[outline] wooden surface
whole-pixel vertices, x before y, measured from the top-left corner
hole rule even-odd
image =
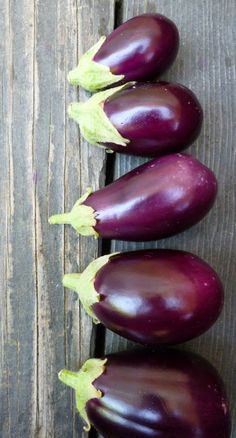
[[[0,0],[1,90],[1,139],[0,182],[1,222],[0,245],[1,263],[0,267],[1,301],[0,307],[1,339],[0,355],[2,376],[1,404],[0,409],[1,425],[0,436],[5,438],[54,437],[83,437],[82,425],[75,413],[73,393],[58,381],[57,372],[63,367],[78,368],[85,359],[94,354],[94,329],[90,320],[80,308],[75,294],[64,292],[61,281],[62,273],[84,268],[97,254],[99,243],[92,239],[78,239],[72,229],[48,226],[48,214],[70,208],[89,184],[97,188],[104,184],[105,168],[105,153],[102,149],[94,148],[79,140],[78,126],[68,120],[66,109],[70,101],[77,100],[77,91],[67,83],[66,76],[69,69],[76,65],[79,55],[90,47],[103,34],[107,34],[114,26],[114,5],[112,1],[38,0],[34,2],[27,0]],[[79,99],[85,99],[85,92],[79,91]]]
[[[0,436],[4,438],[66,438],[85,437],[80,420],[75,412],[72,392],[57,381],[57,371],[65,366],[75,369],[90,355],[94,355],[94,343],[96,339],[96,354],[128,347],[128,343],[107,331],[104,344],[102,327],[96,331],[80,307],[75,294],[62,291],[61,278],[63,273],[83,269],[98,253],[155,246],[184,249],[194,252],[209,262],[219,273],[225,285],[226,293],[225,307],[220,319],[211,330],[197,340],[187,343],[186,347],[199,352],[216,366],[225,380],[235,421],[236,388],[235,379],[236,350],[235,346],[236,276],[236,258],[235,143],[236,121],[235,27],[236,5],[235,0],[124,0],[116,3],[112,0],[0,0],[0,57],[1,75],[0,168],[0,301],[0,325],[1,337],[0,356],[1,378],[0,409]],[[108,158],[106,168],[104,152],[80,139],[76,125],[68,120],[66,110],[68,103],[78,98],[85,99],[87,94],[81,90],[77,91],[67,84],[66,77],[68,70],[76,64],[80,54],[121,21],[145,11],[151,12],[158,11],[174,19],[179,28],[181,36],[181,48],[177,61],[165,77],[185,84],[195,91],[203,105],[205,117],[201,138],[189,149],[193,154],[214,170],[219,180],[219,194],[215,207],[201,224],[178,236],[156,243],[142,244],[115,242],[102,244],[92,239],[77,238],[72,229],[47,225],[48,214],[70,208],[88,184],[96,188],[104,184],[106,170],[107,180],[111,180],[113,163],[115,178],[141,163],[141,159],[119,155]],[[236,424],[233,420],[232,438],[236,435]]]

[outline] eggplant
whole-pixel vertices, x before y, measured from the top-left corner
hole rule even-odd
[[[202,108],[197,98],[193,92],[181,84],[167,82],[128,84],[98,93],[85,102],[73,102],[68,109],[68,115],[79,124],[81,132],[87,141],[93,144],[104,147],[108,150],[134,155],[154,157],[181,151],[186,148],[195,141],[199,134],[202,126],[203,114]]]
[[[112,183],[93,193],[89,188],[86,194],[76,202],[71,212],[52,216],[48,221],[52,224],[71,224],[77,232],[83,235],[92,235],[96,237],[100,236],[104,238],[134,241],[145,241],[164,238],[185,230],[203,218],[213,205],[217,191],[217,182],[213,172],[193,157],[185,154],[174,154],[155,159],[136,168]]]
[[[79,372],[63,370],[59,373],[59,379],[66,384],[74,389],[76,394],[76,404],[80,414],[87,424],[87,431],[92,425],[106,438],[230,438],[230,418],[229,407],[223,383],[216,370],[204,359],[192,353],[175,350],[158,351],[154,352],[145,350],[108,355],[105,359],[91,359],[87,361]]]
[[[75,290],[78,294],[85,309],[95,322],[101,322],[109,329],[130,340],[144,344],[173,344],[183,342],[198,336],[208,329],[217,319],[222,309],[224,292],[222,284],[216,272],[205,262],[193,254],[182,251],[157,249],[151,249],[103,256],[92,262],[82,274],[66,274],[63,279],[64,286]]]
[[[179,34],[176,25],[169,19],[159,14],[145,14],[133,18],[122,24],[107,37],[102,36],[99,41],[82,56],[77,67],[68,74],[68,79],[71,84],[76,85],[80,85],[91,92],[95,92],[111,85],[132,80],[139,81],[147,80],[156,77],[164,72],[173,62],[176,57],[179,46]]]

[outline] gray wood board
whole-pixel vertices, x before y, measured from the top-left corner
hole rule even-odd
[[[217,271],[222,278],[225,288],[225,305],[221,317],[211,330],[196,340],[187,343],[184,347],[200,353],[215,365],[224,379],[231,404],[233,423],[232,437],[236,436],[235,408],[236,400],[236,381],[235,377],[236,365],[236,327],[235,320],[236,298],[235,290],[236,276],[236,235],[235,168],[236,164],[235,141],[236,122],[235,118],[236,106],[236,74],[235,70],[236,52],[235,42],[236,38],[235,26],[236,4],[234,0],[200,0],[196,1],[182,0],[163,0],[153,1],[123,0],[123,21],[135,15],[145,12],[159,12],[173,19],[180,30],[181,44],[180,51],[176,62],[167,74],[162,78],[182,83],[191,88],[199,98],[204,108],[204,126],[199,139],[188,151],[214,170],[219,182],[219,191],[217,201],[213,209],[200,224],[177,236],[157,242],[143,243],[112,242],[112,251],[122,251],[153,247],[176,248],[191,251],[208,261]],[[145,161],[139,158],[117,155],[115,166],[115,179]],[[133,344],[108,331],[106,337],[106,352],[126,349]]]
[[[68,71],[77,64],[79,55],[95,43],[102,34],[107,34],[114,27],[114,2],[106,0],[56,0],[14,1],[0,0],[1,121],[0,142],[1,153],[0,170],[1,231],[0,236],[0,285],[1,289],[0,304],[1,343],[0,352],[1,380],[0,413],[0,435],[5,438],[18,437],[83,437],[82,424],[75,413],[74,398],[71,391],[58,381],[57,372],[64,367],[77,369],[85,359],[94,354],[94,329],[90,320],[81,309],[74,293],[64,292],[61,281],[63,273],[85,268],[88,263],[98,255],[98,242],[93,239],[78,238],[72,229],[48,225],[48,215],[69,209],[89,184],[95,189],[104,184],[106,154],[102,149],[94,148],[79,138],[77,125],[67,118],[67,105],[78,97],[77,90],[67,84],[66,76]],[[80,90],[79,99],[86,99],[86,94]]]

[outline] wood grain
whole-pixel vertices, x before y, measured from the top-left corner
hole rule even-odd
[[[68,85],[66,78],[67,72],[78,63],[78,57],[104,34],[109,33],[114,23],[114,1],[78,0],[57,1],[39,0],[32,2],[25,0],[12,1],[0,0],[1,62],[1,126],[0,195],[2,211],[0,241],[1,259],[0,270],[1,300],[0,307],[1,341],[0,354],[1,366],[0,437],[46,437],[83,437],[82,424],[75,415],[74,398],[71,391],[58,381],[57,372],[64,366],[75,369],[94,352],[94,335],[91,322],[81,310],[75,295],[63,291],[61,280],[64,271],[83,269],[98,253],[98,242],[94,240],[78,239],[72,229],[48,226],[48,216],[54,212],[70,208],[87,186],[92,185],[94,189],[104,184],[105,170],[105,151],[88,145],[79,138],[77,125],[67,119],[67,105],[78,97],[76,90]],[[79,99],[85,99],[85,93],[79,92]]]
[[[225,286],[225,306],[221,317],[211,330],[196,340],[185,344],[186,348],[199,352],[216,366],[226,383],[231,404],[233,423],[232,437],[236,436],[235,408],[236,404],[236,381],[235,377],[236,351],[235,347],[236,337],[235,311],[236,305],[235,283],[236,279],[236,223],[235,176],[236,160],[234,135],[236,128],[235,112],[236,108],[236,65],[235,28],[236,4],[234,0],[201,0],[197,1],[181,0],[176,1],[168,0],[149,1],[137,0],[123,0],[123,21],[140,13],[157,11],[173,19],[180,30],[181,46],[177,61],[167,74],[162,78],[183,83],[191,88],[198,96],[203,106],[205,116],[203,129],[200,138],[188,151],[214,170],[219,182],[219,192],[216,204],[210,213],[200,224],[177,236],[157,242],[143,243],[112,242],[112,251],[124,251],[132,249],[153,247],[176,248],[192,251],[206,260],[219,272]],[[115,166],[115,179],[145,161],[139,158],[117,155]],[[133,345],[108,331],[106,338],[106,352],[125,349]]]
[[[33,100],[32,94],[33,74],[34,32],[33,24],[34,18],[34,8],[33,4],[27,7],[27,16],[25,2],[17,3],[1,2],[1,24],[0,28],[1,36],[1,46],[4,45],[4,50],[1,50],[1,153],[0,175],[1,219],[1,239],[0,243],[1,259],[1,302],[0,306],[1,318],[1,374],[2,378],[1,401],[1,436],[30,436],[32,430],[36,428],[36,399],[31,395],[35,392],[36,310],[35,241],[34,216],[34,197],[32,139]],[[24,26],[24,32],[20,31]]]

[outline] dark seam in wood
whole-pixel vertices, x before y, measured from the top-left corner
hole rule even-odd
[[[117,28],[123,21],[122,16],[123,18],[123,9],[124,3],[123,5],[123,0],[115,0],[115,7],[114,24],[114,28]]]
[[[79,9],[78,0],[76,0],[76,64],[78,64],[79,58],[79,34],[78,30],[79,26]],[[73,437],[75,436],[76,424],[76,412],[74,394],[71,392],[70,396],[71,398],[72,419],[73,429]],[[78,150],[79,156],[79,163],[81,163],[81,149],[79,146]],[[79,131],[77,127],[77,138],[78,142],[80,142],[79,135]],[[81,259],[81,255],[80,244],[79,247],[79,262]],[[80,172],[80,188],[81,186],[81,170]],[[79,92],[77,89],[77,100]]]
[[[83,139],[78,125],[77,129],[79,146],[79,159],[80,167],[79,178],[80,192],[80,196],[82,196],[83,195],[82,190],[83,185],[82,184],[82,174],[81,169],[82,171],[81,147],[84,147],[83,143]],[[77,56],[76,65],[78,65],[80,54],[80,49],[79,40],[80,36],[79,21],[79,8],[77,3],[77,11],[76,15],[77,23]],[[79,262],[80,272],[81,270],[81,260],[83,260],[83,257],[81,245],[81,240],[85,238],[80,236],[78,237],[79,241]],[[82,330],[81,306],[81,303],[79,303],[79,333],[80,333],[79,337],[81,336]],[[81,358],[82,354],[82,346],[80,341],[79,343],[79,355]],[[80,87],[78,87],[77,90],[77,99],[79,102],[80,98],[80,92],[79,94]],[[74,415],[76,415],[76,407],[72,410],[74,411]],[[75,403],[75,399],[74,402],[74,407],[76,406]],[[76,417],[75,416],[74,421],[76,421]],[[83,5],[81,5],[82,9]]]
[[[10,216],[11,219],[11,190],[10,188],[9,193],[9,212],[6,213],[10,213],[8,216],[7,221],[7,259],[6,268],[7,272],[6,281],[7,294],[6,299],[6,325],[7,343],[9,343],[8,336],[9,331],[8,330],[8,310],[9,312],[8,303],[9,295],[8,286],[9,272],[9,268],[10,260],[9,262],[10,257],[9,230],[9,225],[10,225],[8,221]],[[9,437],[10,435],[10,398],[9,389],[10,385],[9,378],[9,367],[7,362],[7,392],[8,410],[9,414],[8,423],[8,427]],[[11,174],[10,159],[10,153],[9,155],[8,165],[9,177],[9,189],[10,187]]]
[[[63,211],[66,211],[66,193],[67,195],[66,186],[66,172],[67,156],[66,152],[67,144],[66,146],[67,130],[67,117],[66,110],[64,110],[64,154],[63,161],[64,165],[63,174],[63,182],[64,194],[63,192],[64,201],[63,205],[64,207]],[[67,295],[64,287],[63,291],[64,297],[64,361],[66,364],[67,360]],[[65,252],[66,238],[65,227],[63,227],[63,272],[65,272],[66,264],[66,256]],[[67,80],[66,75],[66,69],[64,69],[64,101],[66,105],[66,84]],[[64,68],[66,64],[67,66],[67,52],[65,55]],[[66,30],[65,37],[65,41],[67,41],[67,28]]]
[[[35,260],[34,259],[35,272],[35,334],[36,338],[35,343],[35,350],[36,348],[35,356],[36,360],[35,361],[35,389],[36,407],[36,411],[35,426],[37,431],[39,427],[39,363],[39,329],[38,312],[39,306],[38,283],[38,269],[37,248],[38,244],[37,233],[37,210],[36,212],[37,205],[36,201],[37,197],[37,178],[35,166],[35,149],[34,151],[35,143],[35,90],[36,68],[36,0],[34,0],[34,30],[33,61],[33,88],[32,92],[33,98],[33,110],[32,133],[32,174],[35,173],[34,190],[33,206],[34,216],[34,230]]]
[[[51,98],[50,101],[49,126],[48,141],[48,145],[47,162],[47,187],[46,191],[48,195],[49,192],[50,182],[50,168],[51,164],[50,159],[51,150],[50,131],[52,115],[52,111]],[[48,204],[48,217],[50,216],[49,209],[49,201]]]
[[[12,125],[10,130],[7,124],[8,134],[10,134],[9,142],[8,157],[8,176],[9,200],[9,208],[7,220],[7,264],[6,268],[7,270],[6,285],[7,289],[6,304],[6,323],[7,343],[9,344],[8,334],[9,334],[8,326],[9,324],[8,318],[9,306],[8,307],[10,297],[9,296],[8,284],[10,271],[10,259],[11,255],[10,242],[10,235],[9,228],[11,227],[12,219],[12,181],[13,179],[11,162],[12,152],[12,136],[13,138]],[[10,438],[11,423],[10,400],[10,394],[9,390],[10,386],[10,381],[8,361],[7,362],[7,391],[8,413],[8,433]],[[8,16],[9,20],[8,22],[9,36],[8,40],[11,45],[11,53],[10,57],[11,63],[11,74],[12,72],[13,59],[12,36],[11,13],[11,4],[10,0],[8,2]],[[10,104],[11,115],[10,120],[12,120],[13,106],[13,102],[12,85],[13,73],[10,77],[11,87],[11,106]]]

